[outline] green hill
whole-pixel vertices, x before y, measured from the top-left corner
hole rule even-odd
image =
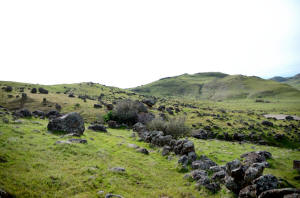
[[[269,80],[271,80],[283,83],[288,84],[293,87],[299,90],[300,90],[300,74],[299,74],[295,75],[296,76],[286,78],[278,76],[274,77]]]
[[[160,96],[171,96],[201,99],[212,99],[216,100],[227,99],[246,98],[264,97],[274,97],[278,98],[287,97],[300,97],[300,92],[291,86],[270,80],[266,80],[253,76],[233,75],[229,75],[221,73],[199,73],[191,75],[185,74],[179,76],[164,78],[149,84],[130,89],[133,91],[142,94]]]

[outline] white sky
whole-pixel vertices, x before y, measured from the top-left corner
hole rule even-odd
[[[289,76],[300,72],[300,1],[294,0],[191,0],[135,0],[94,0],[81,1],[75,0],[53,0],[49,1],[39,0],[1,0],[0,7],[0,80],[7,80],[45,84],[68,83],[91,81],[124,88],[137,86],[151,82],[163,77],[189,73],[216,71],[232,74],[257,75],[263,77],[271,77],[275,75]]]

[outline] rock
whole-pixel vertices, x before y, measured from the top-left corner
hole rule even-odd
[[[206,131],[204,130],[196,130],[198,131],[193,131],[192,133],[192,137],[199,139],[208,139],[208,135]]]
[[[105,197],[106,198],[124,198],[120,195],[112,194],[108,193],[110,194],[106,194]]]
[[[69,113],[63,116],[49,121],[47,128],[51,131],[59,131],[67,133],[75,133],[79,135],[82,135],[85,129],[84,122],[83,118],[77,113],[75,112],[71,112],[73,113]]]
[[[140,147],[134,144],[132,144],[128,143],[128,147],[131,148],[137,149],[140,148]]]
[[[178,161],[179,164],[183,165],[187,165],[189,161],[188,162],[188,158],[187,155],[184,155],[180,157]]]
[[[43,116],[45,116],[45,113],[44,112],[39,110],[36,110],[32,112],[32,114],[40,117]]]
[[[85,139],[71,139],[67,140],[70,141],[72,143],[79,143],[86,144],[87,142],[87,140]]]
[[[125,172],[125,168],[121,167],[114,167],[110,169],[110,171],[115,172]]]
[[[231,175],[231,171],[235,169],[240,167],[242,165],[240,161],[237,159],[236,159],[232,161],[227,163],[226,166],[226,172],[230,175]]]
[[[111,128],[118,128],[118,125],[116,121],[111,120],[110,119],[107,123],[110,129]]]
[[[13,89],[11,86],[7,86],[3,89],[7,92],[11,92]]]
[[[294,120],[294,117],[289,115],[284,118],[289,121]]]
[[[300,171],[300,160],[294,160],[293,163],[293,169],[297,169],[296,170]]]
[[[236,194],[238,194],[240,191],[242,187],[242,183],[237,182],[230,176],[226,175],[225,178],[225,184],[226,188],[230,190]]]
[[[254,163],[266,162],[266,158],[267,159],[271,158],[272,154],[266,151],[257,151],[255,152],[250,152],[243,154],[239,157],[244,158],[245,158],[243,162],[247,165],[250,165]]]
[[[143,103],[150,107],[153,107],[151,106],[155,105],[156,101],[152,99],[145,99],[141,101],[143,102]]]
[[[290,188],[283,188],[281,189],[274,189],[265,191],[260,194],[258,198],[299,198],[300,196],[300,189]],[[288,196],[289,195],[291,196]]]
[[[158,111],[164,111],[165,110],[165,106],[164,105],[160,105],[158,108]]]
[[[169,154],[171,150],[171,147],[169,146],[164,146],[162,152],[162,156],[165,156]]]
[[[243,141],[245,139],[245,135],[240,133],[234,133],[233,138],[233,140],[239,141]]]
[[[169,107],[167,109],[166,107],[166,111],[171,115],[175,115],[174,114],[173,110]]]
[[[37,90],[39,90],[39,93],[44,94],[48,94],[48,90],[45,89],[41,87]]]
[[[68,97],[73,98],[76,96],[72,93],[71,92],[68,96]]]
[[[210,182],[212,183],[204,184],[204,186],[205,188],[213,193],[214,193],[218,192],[221,188],[220,189],[220,184],[215,182]]]
[[[87,128],[94,131],[104,132],[107,132],[107,130],[105,126],[101,124],[95,124],[91,125]]]
[[[142,123],[141,122],[137,122],[137,123],[133,125],[133,131],[140,133],[146,131],[147,130],[146,126]]]
[[[181,151],[182,154],[187,154],[191,152],[195,152],[194,145],[194,143],[192,141],[188,141],[184,143]]]
[[[62,109],[61,104],[60,106],[57,102],[55,105],[56,110],[59,111]]]
[[[264,120],[264,122],[263,120],[261,124],[265,126],[272,127],[275,125],[271,122],[266,120]]]
[[[239,198],[254,198],[258,197],[256,195],[256,185],[251,185],[247,186],[241,190],[240,190],[239,194]]]
[[[222,170],[224,170],[219,166],[212,166],[212,168],[211,166],[209,170],[213,172],[213,173],[218,172]]]
[[[32,88],[31,91],[31,93],[35,94],[36,92],[37,94],[37,89],[36,88]]]
[[[51,119],[54,118],[60,117],[62,115],[56,110],[53,110],[49,111],[46,115],[46,117]]]
[[[22,117],[31,117],[32,115],[32,113],[27,109],[23,109],[18,112],[21,116],[22,114]]]
[[[55,145],[56,144],[71,144],[71,142],[67,140],[59,140],[61,141],[56,141]]]
[[[197,161],[192,162],[192,169],[194,169],[209,170],[210,168],[210,167],[218,165],[216,163],[211,160],[207,157],[206,156],[202,156],[201,155],[200,160],[195,160]]]
[[[194,162],[197,158],[197,156],[195,152],[189,152],[188,154],[188,158],[189,162]]]
[[[113,110],[114,107],[113,104],[107,104],[105,105],[107,109],[108,110]]]
[[[255,163],[251,165],[245,172],[244,177],[244,181],[247,183],[249,183],[255,179],[261,176],[263,172],[264,168],[265,167],[261,164],[259,163]]]
[[[100,104],[94,104],[94,108],[102,108],[102,105]]]
[[[7,192],[0,188],[0,198],[13,198],[16,197],[11,194]]]
[[[204,170],[195,170],[191,172],[191,176],[193,179],[193,180],[197,181],[201,179],[203,177],[207,177],[208,175],[206,171]]]
[[[263,192],[269,190],[276,189],[278,185],[278,179],[274,176],[270,174],[266,175],[261,176],[253,181],[253,182],[251,183],[256,184],[256,195],[258,196]]]
[[[216,172],[212,175],[211,179],[215,181],[220,181],[224,179],[226,175],[225,171],[223,170],[219,170],[221,171]]]
[[[149,153],[149,151],[145,148],[140,148],[136,150],[138,151],[136,152],[144,153],[142,154],[148,155]]]

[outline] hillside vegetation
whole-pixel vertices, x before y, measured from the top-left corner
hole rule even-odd
[[[298,74],[292,77],[288,77],[288,78],[277,76],[270,79],[271,80],[283,83],[288,84],[293,87],[299,90],[300,90],[300,74]]]
[[[231,75],[220,73],[208,72],[210,73],[200,73],[191,75],[185,74],[178,76],[161,79],[152,83],[131,89],[133,91],[141,94],[158,96],[179,97],[202,99],[211,99],[216,100],[254,98],[263,98],[274,97],[279,98],[300,97],[300,91],[288,85],[270,80],[266,80],[253,76]]]

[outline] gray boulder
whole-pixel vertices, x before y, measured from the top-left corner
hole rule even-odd
[[[192,169],[194,169],[209,170],[210,168],[210,167],[218,165],[206,156],[202,155],[199,160],[197,160],[193,162],[192,163]]]
[[[50,120],[47,126],[48,130],[53,131],[60,131],[66,133],[74,133],[80,135],[82,135],[85,129],[84,122],[83,118],[77,113],[75,112],[71,112],[73,113],[69,113],[61,117],[56,118],[52,120]]]
[[[103,132],[107,132],[107,130],[105,126],[101,124],[95,124],[91,125],[87,128],[94,131]]]
[[[264,191],[264,192],[260,194],[258,198],[299,198],[300,196],[300,189],[290,188],[284,188],[280,189],[275,189]]]

